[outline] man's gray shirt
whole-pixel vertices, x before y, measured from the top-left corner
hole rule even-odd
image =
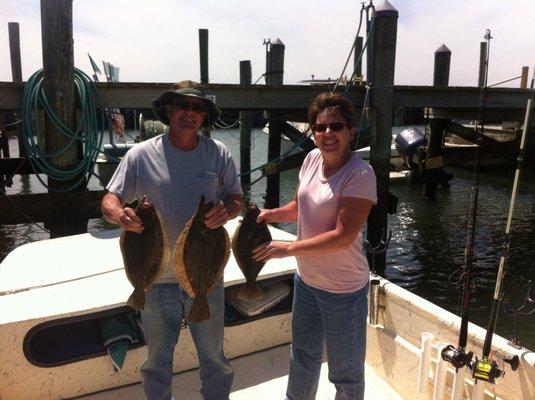
[[[223,201],[230,195],[242,193],[234,162],[228,149],[219,141],[199,135],[199,144],[193,151],[181,151],[171,144],[167,133],[140,143],[130,149],[120,163],[107,187],[109,192],[128,202],[147,195],[149,201],[153,203],[162,220],[164,231],[166,233],[171,255],[177,238],[184,228],[186,223],[194,214],[201,196],[205,196],[205,201],[212,201],[216,204]],[[157,282],[177,282],[173,268],[169,260],[166,270]]]

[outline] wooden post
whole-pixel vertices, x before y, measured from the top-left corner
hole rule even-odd
[[[277,40],[269,45],[269,50],[267,74],[267,83],[273,85],[283,85],[284,58],[285,46],[278,38]],[[268,161],[273,160],[280,156],[281,144],[281,134],[284,122],[270,119],[269,124],[268,153]],[[278,172],[267,177],[267,183],[265,208],[277,208],[280,204],[280,176]]]
[[[74,82],[73,69],[74,65],[73,46],[72,0],[41,0],[41,13],[44,85],[45,95],[51,107],[61,120],[69,126],[74,127],[75,118],[74,103]],[[46,153],[53,154],[64,148],[71,141],[61,133],[46,116],[45,126],[46,136]],[[60,220],[48,221],[47,225],[51,232],[51,237],[55,237],[78,233],[87,232],[87,220],[76,221],[68,223]],[[70,168],[78,163],[77,145],[73,145],[57,157],[51,158],[51,162],[56,168],[63,169]],[[68,181],[57,181],[49,178],[48,184],[51,189],[64,190],[74,183],[75,179]],[[81,187],[76,189],[85,190],[85,184]],[[56,212],[57,216],[62,212]],[[64,213],[68,212],[65,208]]]
[[[433,110],[430,111],[430,132],[429,141],[425,153],[425,166],[423,183],[424,183],[423,193],[426,200],[435,200],[436,196],[436,192],[440,177],[443,173],[443,141],[445,133],[449,120],[434,116]],[[434,75],[433,86],[448,86],[451,56],[451,52],[444,44],[435,51]]]
[[[10,156],[8,138],[5,125],[5,112],[0,110],[0,158],[9,158]],[[0,195],[4,195],[4,191],[7,181],[8,176],[0,172],[0,189],[2,192]]]
[[[357,80],[362,80],[362,58],[359,59],[360,53],[362,52],[363,44],[363,39],[360,35],[355,38],[354,60],[354,75]]]
[[[17,82],[22,81],[21,61],[20,44],[19,24],[16,22],[9,22],[8,25],[9,36],[10,52],[12,74],[12,78],[13,82]]]
[[[443,43],[435,52],[434,71],[433,86],[448,86],[449,82],[449,76],[451,56],[451,51]]]
[[[374,170],[377,180],[377,187],[378,201],[376,206],[372,208],[367,225],[367,236],[371,246],[376,247],[387,233],[387,220],[390,164],[392,133],[393,103],[393,91],[398,11],[386,0],[375,9],[374,20],[372,74],[374,80],[372,88],[371,106],[374,110],[376,133],[371,139],[370,163]],[[384,275],[387,254],[383,254],[375,256],[375,268],[377,273]]]
[[[252,115],[251,111],[239,111],[240,131],[240,172],[242,174],[251,170],[251,135]],[[240,85],[251,85],[252,79],[251,63],[250,60],[240,61]],[[248,187],[251,181],[250,173],[240,176],[241,185],[245,192],[248,192]]]
[[[527,88],[527,84],[529,72],[529,67],[527,66],[523,66],[522,68],[521,77],[520,88],[525,89]]]
[[[487,44],[486,42],[480,42],[480,55],[479,68],[478,87],[483,87],[485,83],[485,66],[486,62]]]
[[[369,12],[367,8],[366,13],[366,33],[367,43],[366,54],[367,60],[366,81],[369,85],[374,83],[373,69],[374,71],[374,44],[375,46],[374,32],[377,28],[373,26],[372,27],[371,18],[368,18]]]
[[[9,36],[10,54],[11,63],[12,77],[13,82],[21,82],[22,80],[21,60],[20,43],[20,37],[19,24],[16,22],[9,22],[8,25]],[[20,133],[21,125],[18,125],[18,129],[19,135],[18,134],[19,157],[26,157],[25,149]],[[15,119],[17,120],[21,117],[15,112]]]
[[[200,57],[200,79],[202,84],[209,84],[209,73],[208,42],[208,29],[199,29],[199,35]]]

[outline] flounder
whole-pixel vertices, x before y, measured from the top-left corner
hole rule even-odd
[[[260,211],[258,207],[254,204],[248,204],[243,218],[240,222],[236,230],[232,239],[232,250],[235,258],[246,279],[246,283],[240,290],[237,295],[239,299],[250,302],[261,299],[263,295],[260,289],[256,283],[256,279],[259,273],[265,264],[265,261],[255,261],[252,256],[254,248],[261,244],[273,240],[267,225],[264,221],[257,223],[256,221]]]
[[[218,284],[230,255],[230,242],[228,234],[223,226],[212,230],[205,225],[205,214],[212,208],[213,202],[206,203],[203,195],[198,205],[196,213],[187,224],[177,240],[174,252],[173,263],[177,278],[182,287],[194,301],[187,318],[190,322],[200,322],[210,318],[210,313],[207,296]]]
[[[142,220],[144,230],[140,233],[125,231],[121,234],[120,241],[120,246],[126,273],[128,279],[134,287],[134,290],[126,303],[137,311],[144,308],[146,292],[150,287],[158,278],[166,267],[168,256],[168,249],[167,240],[162,228],[161,220],[156,210],[151,202],[147,201],[147,196],[144,196],[139,203],[135,210],[136,215]]]

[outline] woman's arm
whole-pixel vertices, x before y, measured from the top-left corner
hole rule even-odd
[[[297,202],[295,199],[286,204],[285,206],[273,209],[262,209],[257,219],[257,222],[265,221],[266,223],[277,222],[293,222],[297,220],[297,216],[298,208]]]
[[[340,202],[337,220],[335,228],[332,230],[310,238],[289,243],[273,241],[257,247],[254,251],[253,255],[256,260],[267,260],[273,258],[279,258],[298,255],[308,255],[328,253],[348,248],[353,243],[364,224],[367,218],[373,203],[367,199],[348,197],[341,197]]]

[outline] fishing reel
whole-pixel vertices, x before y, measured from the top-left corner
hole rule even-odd
[[[474,362],[471,367],[472,373],[473,378],[491,383],[494,383],[496,378],[498,378],[504,375],[504,370],[500,369],[496,361],[484,358],[480,360],[476,357]]]
[[[462,348],[456,348],[452,345],[447,345],[449,346],[444,347],[441,353],[441,356],[443,360],[448,362],[452,364],[457,370],[471,364],[473,356],[473,352],[466,353]]]

